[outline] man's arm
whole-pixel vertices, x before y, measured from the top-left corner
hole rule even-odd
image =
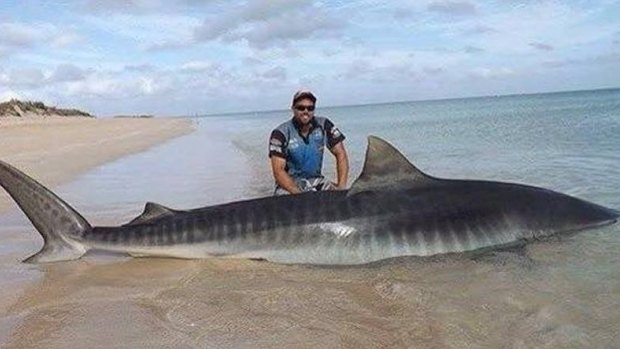
[[[277,156],[270,156],[271,162],[272,172],[275,180],[278,185],[292,194],[301,193],[301,191],[291,176],[287,173],[285,169],[286,165],[286,161],[284,158]]]
[[[330,150],[336,159],[337,173],[337,181],[336,185],[338,190],[344,190],[347,188],[347,184],[349,168],[348,156],[346,150],[342,141],[332,147]]]
[[[336,157],[337,173],[337,177],[336,190],[345,190],[347,186],[349,168],[348,157],[343,142],[345,137],[333,123],[329,119],[325,119],[325,127],[327,138],[327,145],[330,151]]]
[[[297,185],[290,175],[286,172],[286,158],[284,146],[287,143],[285,135],[280,131],[276,129],[270,134],[269,149],[269,155],[272,169],[272,173],[277,185],[284,189],[292,194],[299,193],[301,192]]]

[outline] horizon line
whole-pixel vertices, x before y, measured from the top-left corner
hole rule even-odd
[[[620,85],[616,87],[604,87],[589,89],[565,90],[542,92],[511,93],[500,95],[482,95],[463,97],[445,97],[425,99],[400,100],[394,101],[368,103],[332,105],[317,107],[317,109],[345,108],[356,107],[361,107],[373,105],[400,104],[416,102],[431,102],[457,100],[470,99],[497,98],[515,97],[522,96],[548,94],[556,94],[597,91],[616,90],[620,89]],[[216,116],[239,115],[258,113],[264,113],[286,111],[290,109],[286,108],[283,108],[281,109],[253,110],[218,113],[210,113],[204,114],[194,113],[194,115],[180,115],[176,117],[205,117]]]

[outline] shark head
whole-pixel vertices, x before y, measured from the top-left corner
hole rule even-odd
[[[418,169],[400,152],[393,146],[379,137],[369,136],[365,160],[361,174],[353,183],[347,195],[351,196],[364,192],[406,192],[419,197],[424,189],[433,188],[432,192],[438,193],[439,191],[455,200],[469,197],[470,204],[462,210],[478,209],[484,205],[490,206],[485,209],[490,211],[500,206],[505,206],[505,210],[521,217],[537,230],[551,233],[559,231],[569,231],[598,226],[615,222],[619,216],[617,211],[577,198],[545,189],[513,183],[461,180],[445,180],[430,176]],[[497,201],[500,196],[505,202]]]

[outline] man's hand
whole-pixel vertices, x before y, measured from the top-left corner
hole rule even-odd
[[[345,190],[347,189],[346,186],[340,186],[338,185],[334,182],[330,181],[328,186],[327,184],[326,188],[327,190],[336,191],[341,190]]]
[[[346,185],[339,185],[335,183],[332,182],[332,186],[333,190],[347,190]]]

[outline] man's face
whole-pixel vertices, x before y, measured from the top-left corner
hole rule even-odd
[[[307,98],[305,98],[297,101],[293,108],[294,117],[297,121],[303,125],[308,124],[313,117],[314,113],[315,106],[312,100]]]

